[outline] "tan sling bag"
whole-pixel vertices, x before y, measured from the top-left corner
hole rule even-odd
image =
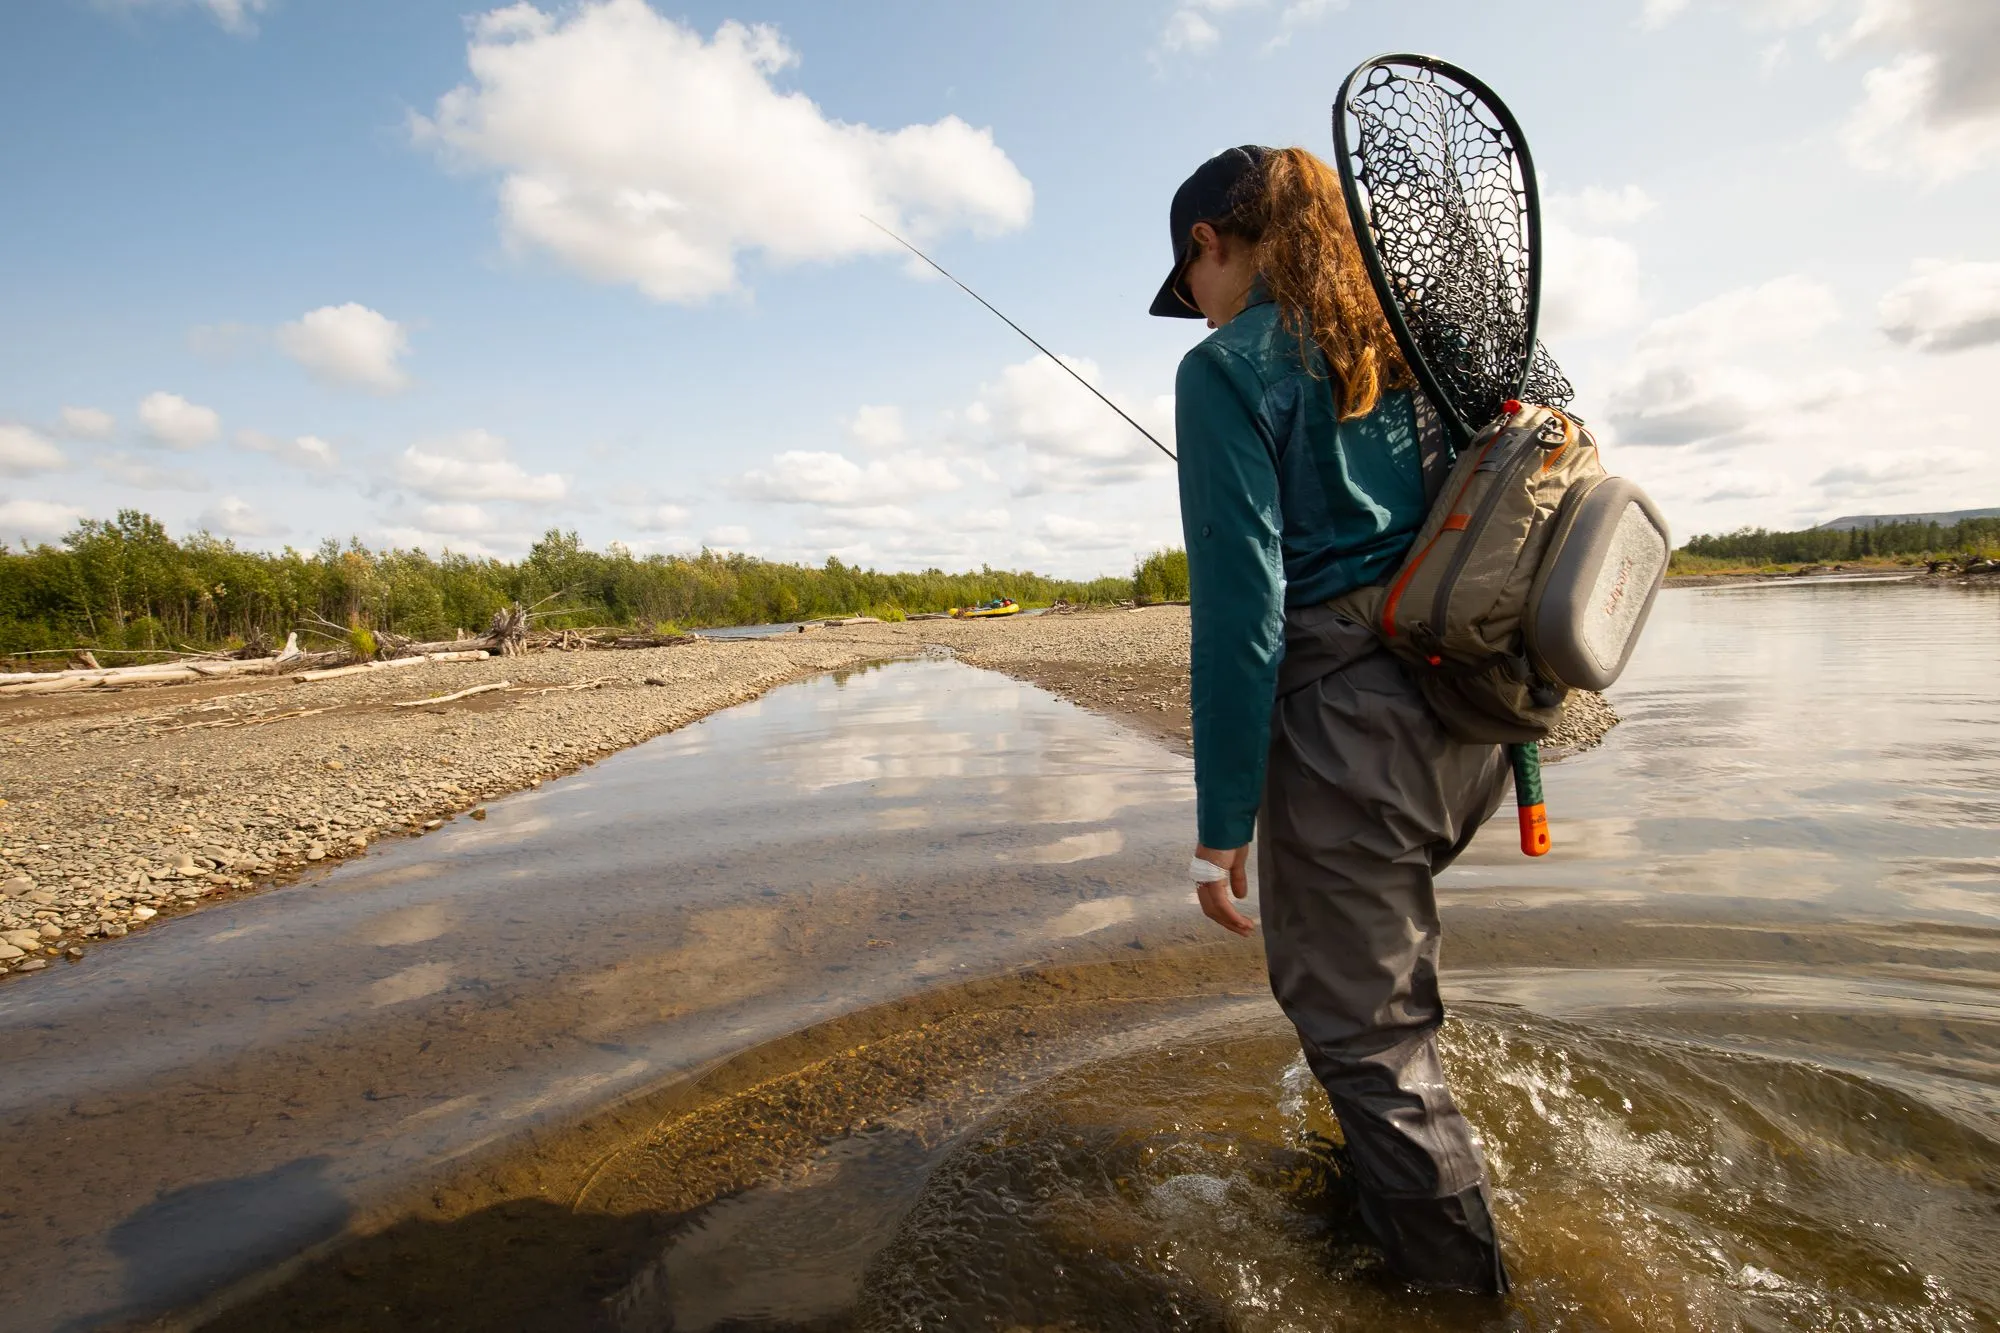
[[[1569,689],[1604,689],[1621,673],[1662,584],[1671,547],[1665,520],[1635,483],[1606,474],[1595,438],[1576,419],[1556,409],[1508,402],[1501,417],[1478,434],[1452,465],[1407,556],[1388,583],[1356,590],[1332,602],[1333,608],[1374,630],[1389,649],[1411,666],[1433,710],[1453,735],[1470,743],[1538,742],[1551,732]]]

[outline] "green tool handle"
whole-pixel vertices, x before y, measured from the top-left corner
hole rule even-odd
[[[1530,742],[1509,745],[1507,749],[1513,773],[1519,820],[1521,850],[1526,856],[1535,857],[1546,855],[1551,846],[1542,781],[1538,744]]]

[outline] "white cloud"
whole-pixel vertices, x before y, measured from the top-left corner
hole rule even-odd
[[[2000,111],[1944,111],[1941,106],[1948,65],[1943,57],[1933,52],[1911,52],[1863,75],[1864,98],[1842,129],[1842,141],[1851,159],[1861,167],[1921,177],[1935,184],[1969,173],[2000,155]]]
[[[1014,486],[1018,495],[1044,490],[1077,490],[1125,483],[1165,471],[1171,466],[1146,438],[1072,379],[1050,357],[1039,355],[1004,369],[998,381],[983,387],[979,398],[964,415],[967,422],[982,428],[992,447],[1022,446],[1027,456]],[[1171,448],[1172,396],[1160,396],[1147,405],[1129,401],[1125,409]],[[1086,381],[1101,388],[1099,368],[1090,360],[1066,357],[1062,360]]]
[[[1592,227],[1613,227],[1630,224],[1657,209],[1657,201],[1641,186],[1629,183],[1616,189],[1592,185],[1574,193],[1551,193],[1544,202],[1549,212],[1572,220],[1576,225]]]
[[[1864,167],[1919,178],[1934,184],[1958,177],[2000,158],[2000,7],[1991,0],[1860,0],[1858,15],[1845,33],[1821,45],[1830,59],[1864,48],[1888,52],[1890,60],[1862,75],[1863,97],[1843,127],[1841,138],[1851,160]]]
[[[1057,546],[1071,550],[1101,551],[1119,548],[1136,549],[1143,541],[1137,526],[1129,523],[1110,523],[1056,513],[1044,515],[1036,526],[1037,533],[1045,540]]]
[[[0,422],[0,475],[19,476],[35,472],[59,470],[67,466],[67,460],[59,448],[29,427],[16,423]]]
[[[518,558],[528,547],[530,539],[516,534],[506,535],[504,549],[473,537],[461,535],[454,536],[411,525],[391,525],[377,528],[372,536],[378,545],[401,550],[449,551],[478,558]]]
[[[900,505],[874,505],[834,508],[820,517],[820,522],[826,529],[843,530],[911,530],[923,525],[924,521],[910,509]]]
[[[484,430],[472,430],[449,438],[412,444],[396,461],[395,476],[404,486],[429,499],[444,501],[505,500],[544,502],[561,500],[569,493],[566,478],[554,473],[532,474],[508,457],[505,440]]]
[[[848,433],[855,441],[870,451],[880,451],[900,447],[907,440],[907,432],[900,408],[894,405],[864,406],[859,408],[847,424]]]
[[[1837,302],[1826,286],[1792,274],[1752,288],[1736,289],[1654,323],[1637,340],[1633,357],[1614,380],[1607,395],[1608,415],[1620,442],[1645,445],[1725,444],[1788,433],[1809,417],[1857,395],[1863,389],[1858,377],[1835,371],[1781,377],[1752,365],[1751,355],[1798,344],[1828,328],[1838,317]]]
[[[1576,192],[1552,192],[1545,198],[1544,275],[1539,332],[1546,339],[1593,335],[1628,325],[1642,314],[1639,255],[1631,243],[1593,231],[1628,225],[1651,212],[1657,205],[1651,195],[1636,183],[1614,188],[1593,185]]]
[[[192,469],[163,466],[153,460],[118,451],[98,460],[99,470],[113,482],[136,489],[198,491],[210,489],[207,479]]]
[[[1284,6],[1279,16],[1278,32],[1269,39],[1264,48],[1267,52],[1287,45],[1298,31],[1318,22],[1330,14],[1347,8],[1347,0],[1294,0]]]
[[[1709,489],[1698,498],[1701,503],[1715,504],[1733,501],[1768,500],[1786,495],[1791,489],[1790,478],[1785,474],[1757,468],[1734,468],[1715,477]]]
[[[1991,0],[1857,0],[1852,5],[1831,0],[1731,0],[1712,6],[1737,16],[1751,29],[1782,30],[1816,23],[1839,10],[1856,13],[1844,32],[1821,39],[1821,51],[1832,60],[1864,48],[1887,53],[1889,61],[1862,74],[1862,99],[1845,122],[1840,136],[1851,160],[1863,167],[1922,179],[1934,184],[1961,176],[2000,158],[2000,5]],[[1688,0],[1645,0],[1641,22],[1655,28],[1690,8]],[[1761,63],[1767,75],[1785,59],[1783,41],[1766,49]]]
[[[240,33],[255,31],[254,17],[268,10],[270,0],[200,0],[202,7],[209,11],[225,29]]]
[[[168,447],[181,450],[194,449],[215,439],[220,431],[220,418],[213,409],[191,403],[181,396],[157,390],[139,403],[138,415],[148,434],[153,440]]]
[[[467,503],[427,504],[420,509],[419,520],[422,528],[431,532],[449,534],[468,534],[488,531],[494,526],[491,517],[479,505]]]
[[[1748,26],[1757,30],[1783,30],[1812,22],[1824,16],[1834,7],[1834,0],[1713,0],[1711,7],[1725,11],[1739,18]],[[1644,0],[1641,10],[1641,25],[1647,28],[1659,28],[1690,9],[1690,0]]]
[[[1985,461],[1980,454],[1965,449],[1943,448],[1911,454],[1900,452],[1888,457],[1878,455],[1858,458],[1823,472],[1813,480],[1825,501],[1874,500],[1927,491],[1935,492],[1939,481],[1974,470]]]
[[[239,497],[225,495],[214,505],[200,514],[197,521],[204,530],[227,537],[265,537],[286,531]]]
[[[779,539],[759,547],[761,555],[817,563],[828,555],[893,568],[994,566],[1035,568],[1085,578],[1122,568],[1134,552],[1172,542],[1177,526],[1172,466],[1139,434],[1046,356],[1004,366],[960,408],[921,424],[891,409],[873,405],[847,419],[848,434],[858,441],[906,441],[889,454],[811,450],[788,451],[732,480],[727,489],[737,499],[802,507],[804,515],[786,514]],[[1171,441],[1172,397],[1113,394],[1163,439]],[[1052,515],[1052,502],[999,503],[1012,497],[1087,495],[1073,513]],[[1104,381],[1092,362],[1064,359],[1091,383]]]
[[[963,483],[944,459],[913,451],[860,464],[832,451],[795,451],[781,453],[767,466],[746,472],[733,487],[747,499],[838,507],[882,505],[959,488]]]
[[[116,421],[111,413],[94,407],[64,406],[61,410],[57,430],[65,438],[100,441],[110,438],[116,432]]]
[[[338,452],[332,444],[316,436],[304,435],[288,438],[274,437],[258,431],[245,429],[238,432],[235,438],[238,445],[246,450],[265,454],[291,465],[318,472],[329,472],[337,468],[339,461]]]
[[[801,92],[780,90],[772,81],[799,60],[774,28],[725,21],[710,41],[637,0],[595,0],[553,15],[522,2],[477,19],[468,52],[471,81],[440,97],[432,117],[415,119],[414,132],[462,165],[499,172],[503,228],[516,244],[544,247],[595,280],[630,283],[658,301],[696,301],[736,288],[738,253],[755,250],[780,265],[900,251],[863,216],[919,238],[963,228],[985,235],[1019,228],[1030,218],[1033,189],[991,136],[953,116],[892,131],[831,119]]]
[[[403,388],[409,381],[397,362],[408,350],[408,336],[401,324],[366,306],[351,302],[337,306],[324,306],[308,312],[298,320],[280,326],[275,334],[281,349],[316,378],[328,384],[388,392]]]
[[[711,529],[703,539],[706,545],[713,548],[731,550],[740,550],[748,545],[752,540],[752,534],[748,528],[738,525],[726,525]]]
[[[1642,313],[1638,251],[1630,244],[1614,237],[1583,234],[1552,222],[1544,228],[1544,275],[1538,326],[1541,338],[1556,339],[1601,333],[1627,325]]]
[[[1675,315],[1656,321],[1638,341],[1641,348],[1677,355],[1713,356],[1811,336],[1826,329],[1839,315],[1836,298],[1827,286],[1799,275],[1786,275],[1754,287],[1731,290]]]
[[[86,517],[85,512],[72,506],[51,502],[31,500],[0,501],[0,540],[53,541],[67,533]]]
[[[1151,56],[1157,66],[1172,56],[1199,56],[1213,49],[1223,37],[1219,22],[1224,16],[1243,11],[1271,9],[1273,0],[1181,0],[1169,14],[1159,34]],[[1279,7],[1274,31],[1262,48],[1267,53],[1288,43],[1298,31],[1347,6],[1347,0],[1291,0]]]
[[[662,503],[648,506],[633,518],[634,526],[643,531],[672,532],[681,530],[692,516],[692,512],[687,506],[671,503]]]
[[[2000,263],[1954,262],[1921,258],[1913,263],[1911,277],[1885,294],[1878,305],[1879,326],[1891,340],[1925,352],[1949,352],[2000,342]]]
[[[1159,45],[1162,52],[1177,54],[1198,54],[1211,48],[1219,41],[1220,31],[1199,9],[1190,6],[1175,10],[1170,16],[1160,36]]]

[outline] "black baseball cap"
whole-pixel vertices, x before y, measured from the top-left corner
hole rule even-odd
[[[1270,150],[1259,145],[1244,145],[1226,150],[1203,163],[1176,191],[1170,209],[1170,227],[1175,263],[1148,310],[1154,316],[1204,319],[1186,287],[1182,276],[1192,248],[1191,228],[1200,221],[1212,222],[1227,216],[1240,200],[1239,192],[1246,179],[1251,179]]]

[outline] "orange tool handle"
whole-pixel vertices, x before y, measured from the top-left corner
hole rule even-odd
[[[1514,776],[1519,820],[1521,850],[1526,856],[1537,857],[1547,854],[1552,846],[1541,779],[1538,745],[1532,743],[1509,745],[1508,752]]]

